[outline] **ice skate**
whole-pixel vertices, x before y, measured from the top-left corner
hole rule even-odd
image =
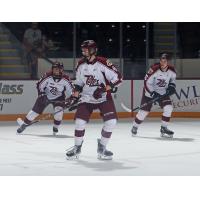
[[[53,128],[53,135],[56,136],[58,132],[58,128],[54,127]]]
[[[137,134],[138,127],[134,126],[133,126],[131,130],[132,134],[132,136],[138,135]]]
[[[20,134],[21,133],[26,129],[27,125],[28,124],[25,124],[23,120],[20,118],[18,118],[17,121],[18,125],[20,126],[17,130],[17,134]]]
[[[81,150],[82,144],[80,145],[76,145],[67,150],[67,151],[66,155],[68,160],[78,159],[81,152]]]
[[[173,138],[173,136],[174,132],[170,130],[166,127],[161,126],[160,133],[161,131],[161,137]]]
[[[17,133],[20,134],[26,129],[27,125],[28,124],[23,123],[17,130]]]
[[[105,146],[100,143],[100,139],[97,140],[98,144],[97,152],[98,154],[98,159],[103,160],[111,160],[113,155],[114,154],[110,151],[106,150],[106,146]]]

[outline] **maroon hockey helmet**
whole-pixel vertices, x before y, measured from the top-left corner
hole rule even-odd
[[[88,49],[90,55],[96,55],[97,53],[97,45],[95,41],[93,40],[85,40],[87,41],[83,41],[81,45],[81,49],[84,48]]]

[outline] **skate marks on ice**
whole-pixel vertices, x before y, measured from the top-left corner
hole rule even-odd
[[[88,168],[94,170],[94,171],[105,172],[113,171],[118,170],[129,170],[138,168],[139,167],[133,166],[124,166],[125,163],[124,162],[120,162],[113,159],[114,160],[105,160],[93,161],[89,161],[88,157],[87,155],[87,159],[83,159],[84,158],[86,158],[86,156],[82,156],[82,159],[81,158],[78,160],[68,160],[66,161],[71,162],[75,165],[80,166],[80,165],[84,167],[84,168]]]
[[[54,136],[53,134],[31,134],[23,133],[25,134],[21,134],[19,135],[30,136],[42,137],[47,138],[74,138],[74,136],[68,135],[60,135],[62,134],[58,135],[60,134]]]
[[[165,141],[169,141],[174,142],[172,141],[187,142],[193,142],[196,140],[193,138],[178,138],[172,137],[174,138],[160,137],[151,137],[145,136],[135,135],[137,136],[133,136],[133,138],[138,138],[147,139],[156,140]]]
[[[0,137],[0,141],[11,142],[20,143],[21,144],[28,145],[32,145],[32,143],[31,142],[27,142],[15,139],[16,138],[6,138]]]
[[[122,159],[127,162],[133,162],[131,161],[135,160],[135,162],[139,160],[145,160],[154,159],[165,158],[180,157],[191,156],[196,155],[200,155],[200,151],[196,151],[198,152],[188,152],[168,154],[158,155],[149,156],[145,156],[131,157],[127,157],[126,159]]]

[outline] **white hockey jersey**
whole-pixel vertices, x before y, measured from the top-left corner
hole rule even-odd
[[[150,94],[154,91],[160,94],[160,95],[164,95],[166,93],[166,89],[168,88],[169,83],[171,83],[175,84],[176,78],[176,73],[174,67],[169,65],[167,71],[162,71],[159,63],[157,63],[150,67],[150,68],[148,72],[145,77],[144,82],[144,86],[145,96],[150,97],[151,97]]]
[[[48,72],[37,82],[37,86],[38,92],[39,94],[43,92],[46,94],[48,99],[50,100],[57,99],[58,97],[65,96],[63,97],[67,96],[68,97],[72,95],[74,88],[70,79],[66,74],[63,74],[61,79],[55,79],[55,81],[52,75],[52,72]]]
[[[90,63],[84,60],[86,59],[81,59],[78,63],[76,70],[76,79],[74,84],[78,85],[82,88],[81,99],[82,102],[93,103],[100,103],[105,101],[110,98],[111,98],[111,94],[108,92],[103,94],[101,99],[96,99],[92,96],[94,92],[100,84],[109,85],[111,84],[117,87],[122,81],[122,77],[121,75],[114,65],[107,59],[103,57],[97,57]]]

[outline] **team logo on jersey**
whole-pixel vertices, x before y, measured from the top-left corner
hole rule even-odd
[[[117,69],[110,60],[107,59],[106,62],[107,66],[111,67],[113,71],[114,70],[115,72],[119,71]]]
[[[50,88],[50,91],[53,95],[57,95],[58,91],[59,90],[55,87],[50,86],[51,90]]]
[[[86,84],[87,85],[89,85],[91,87],[99,86],[99,80],[95,79],[95,76],[91,75],[85,75],[86,79],[87,77]]]
[[[160,87],[165,87],[167,84],[165,80],[166,79],[156,79],[159,81],[155,84],[158,85]]]

